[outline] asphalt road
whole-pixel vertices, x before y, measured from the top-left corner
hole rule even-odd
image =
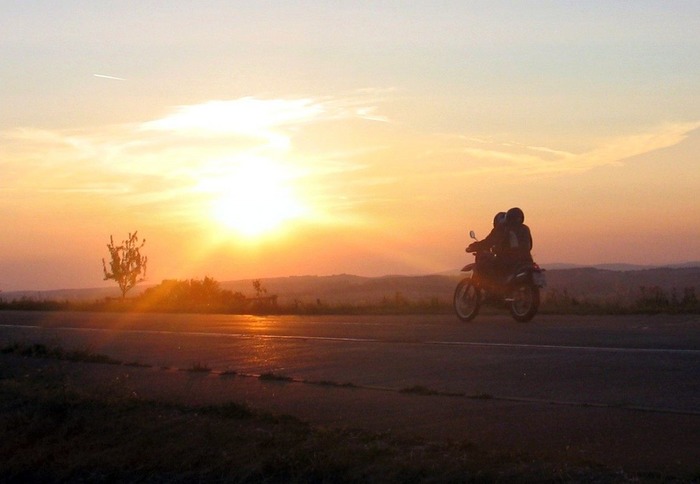
[[[636,469],[700,472],[700,316],[539,316],[529,324],[515,323],[505,315],[479,317],[467,325],[450,316],[318,316],[314,317],[13,312],[0,312],[0,347],[15,342],[59,345],[66,349],[87,349],[125,361],[145,363],[159,369],[207,367],[217,372],[235,371],[244,375],[274,374],[306,382],[352,383],[352,389],[338,387],[332,394],[309,385],[263,390],[258,400],[247,382],[247,401],[262,404],[274,400],[273,409],[292,412],[320,422],[364,425],[379,430],[409,427],[432,437],[465,438],[490,445],[574,451],[608,465],[632,465]],[[338,415],[324,417],[323,400],[332,401]],[[432,397],[420,397],[404,391],[417,388],[438,394]],[[281,402],[286,398],[295,401],[286,407]],[[350,391],[348,398],[338,396]]]

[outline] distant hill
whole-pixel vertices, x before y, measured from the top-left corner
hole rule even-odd
[[[689,267],[687,268],[655,268],[639,270],[611,270],[591,268],[581,268],[557,270],[550,270],[546,272],[548,285],[548,289],[562,291],[566,290],[569,295],[580,298],[605,299],[617,297],[626,300],[639,294],[641,287],[658,287],[669,293],[674,289],[682,293],[685,288],[695,288],[697,292],[700,288],[700,267]]]
[[[372,303],[399,297],[413,301],[428,301],[436,298],[442,302],[450,300],[457,280],[463,276],[457,271],[437,275],[366,277],[345,274],[326,276],[295,276],[261,279],[262,285],[270,295],[277,295],[280,303],[285,304],[297,301],[306,303],[319,301],[326,304],[351,303],[355,304]],[[695,288],[696,293],[700,293],[700,266],[674,268],[664,267],[633,269],[626,267],[623,271],[590,267],[580,267],[555,269],[551,268],[546,271],[547,283],[545,294],[552,291],[567,292],[570,296],[578,298],[627,300],[639,294],[641,287],[658,287],[668,292],[675,288],[681,295],[685,288]],[[24,298],[39,300],[77,301],[81,300],[91,301],[120,296],[116,286],[112,288],[79,289],[46,291],[27,291],[0,293],[0,298],[8,301]],[[250,296],[255,294],[251,279],[219,282],[222,288]],[[139,285],[129,295],[136,296],[151,286]]]
[[[112,287],[100,288],[64,289],[54,290],[32,291],[28,290],[22,291],[18,291],[0,292],[0,299],[7,301],[18,300],[24,298],[35,300],[72,301],[89,301],[100,300],[108,297],[115,298],[120,297],[121,293],[117,286]],[[138,286],[128,295],[136,294],[140,294],[147,286]]]
[[[700,267],[700,261],[693,261],[689,262],[660,266],[654,265],[642,265],[619,263],[613,263],[592,265],[584,265],[564,263],[541,264],[542,267],[548,270],[577,269],[589,268],[605,270],[620,271],[634,271],[650,269],[679,268],[685,268]]]
[[[443,275],[365,277],[343,274],[328,276],[295,276],[260,280],[269,293],[278,295],[280,304],[297,301],[302,302],[311,302],[318,301],[329,304],[346,303],[366,303],[379,301],[383,298],[394,298],[398,295],[409,300],[418,300],[450,297],[455,285],[455,278]],[[251,294],[252,280],[221,282],[223,288],[247,294]]]
[[[429,300],[435,297],[442,301],[450,300],[457,280],[462,277],[458,271],[448,274],[417,276],[388,276],[371,278],[349,275],[290,277],[261,280],[270,294],[277,294],[281,303],[296,300],[303,302],[318,300],[327,303],[347,302],[351,303],[374,302],[399,295],[409,300]],[[546,271],[547,283],[546,293],[550,291],[567,292],[570,296],[579,298],[627,300],[638,296],[641,287],[658,287],[668,292],[675,289],[682,294],[684,288],[693,287],[700,293],[700,267],[676,268],[663,268],[614,270],[586,267]],[[224,282],[222,287],[247,294],[251,292],[252,280]]]

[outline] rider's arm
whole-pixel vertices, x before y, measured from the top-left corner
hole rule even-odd
[[[477,251],[482,250],[487,250],[497,244],[499,233],[495,228],[487,235],[488,236],[480,241],[472,242],[469,247],[470,248]]]

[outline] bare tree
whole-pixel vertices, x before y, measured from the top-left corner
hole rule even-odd
[[[133,288],[136,284],[145,280],[147,261],[147,256],[142,256],[140,252],[146,242],[145,238],[140,244],[136,232],[132,234],[130,232],[127,240],[122,241],[121,245],[115,245],[112,235],[110,238],[110,242],[107,246],[110,253],[110,262],[108,271],[106,260],[102,258],[104,275],[104,280],[115,280],[119,287],[123,298],[129,290]]]
[[[263,286],[261,280],[257,279],[252,281],[253,286],[256,293],[256,297],[260,298],[263,294],[267,293],[267,289]]]

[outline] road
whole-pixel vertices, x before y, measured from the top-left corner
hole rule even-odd
[[[461,438],[455,424],[475,429],[468,437],[494,445],[527,443],[527,439],[580,449],[606,463],[619,462],[609,454],[616,449],[642,469],[644,461],[657,468],[699,471],[700,441],[700,317],[691,315],[619,316],[567,316],[539,315],[531,324],[514,323],[504,315],[486,315],[467,325],[450,316],[266,316],[196,315],[11,312],[0,312],[0,347],[14,342],[43,343],[70,349],[87,349],[128,362],[140,362],[160,369],[202,366],[218,372],[234,371],[245,376],[272,373],[299,381],[353,384],[355,406],[372,405],[370,399],[406,398],[405,390],[420,389],[438,394],[434,399],[415,397],[422,409],[405,413],[415,419],[424,414],[426,422],[412,421],[432,436]],[[382,416],[394,428],[402,425],[397,416]],[[303,391],[312,399],[319,390],[308,384]],[[306,417],[320,414],[308,415],[297,400],[294,408]],[[627,439],[612,438],[621,433],[628,435]],[[276,398],[291,390],[278,390]]]

